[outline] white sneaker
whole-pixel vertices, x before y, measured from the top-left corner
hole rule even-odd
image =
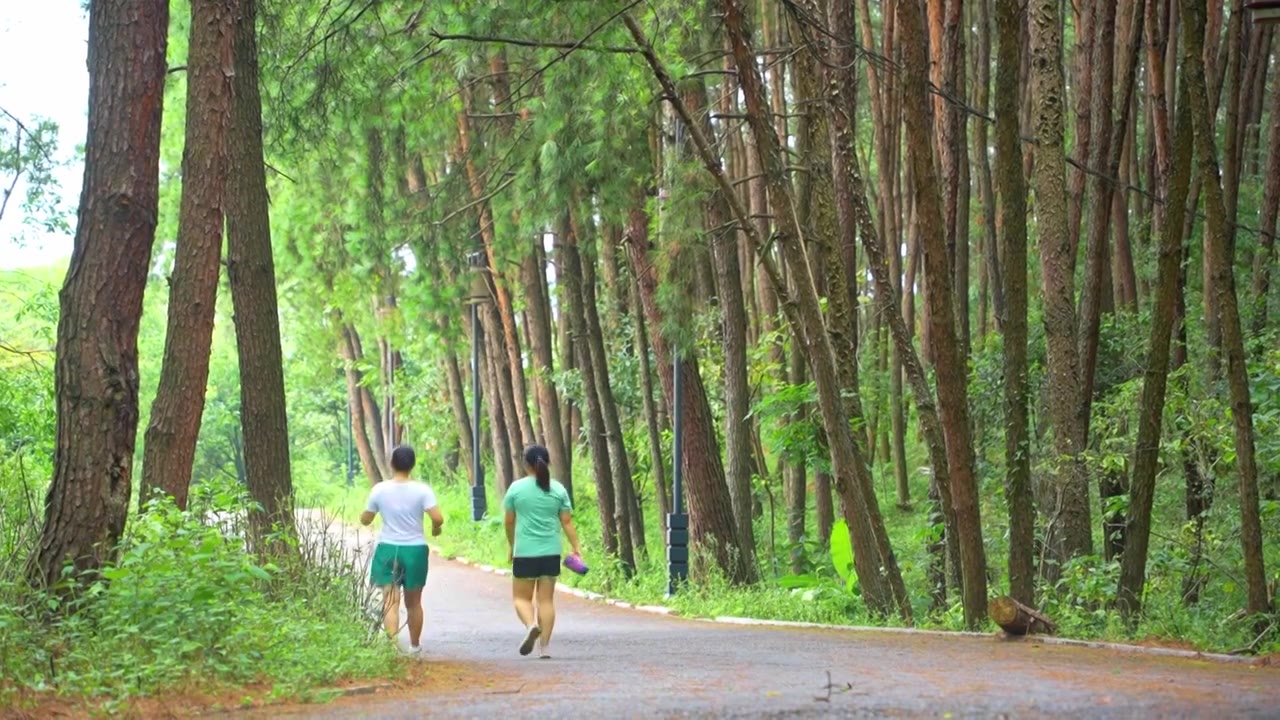
[[[551,659],[551,655],[547,643],[541,640],[538,641],[539,655],[539,659]]]
[[[534,648],[534,646],[540,635],[540,627],[534,625],[529,627],[525,638],[519,648],[519,654],[523,656],[529,655]]]
[[[406,655],[412,657],[420,655],[422,651],[421,645],[412,645],[407,648],[402,648],[401,652]]]

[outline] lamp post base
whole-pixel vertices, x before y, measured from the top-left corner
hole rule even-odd
[[[669,513],[667,517],[667,553],[669,581],[666,597],[670,599],[678,590],[679,586],[686,582],[688,578],[688,563],[689,557],[688,548],[689,536],[688,525],[689,519],[687,513]]]

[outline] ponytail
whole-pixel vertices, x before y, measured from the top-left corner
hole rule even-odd
[[[548,465],[542,458],[538,458],[535,468],[536,480],[537,485],[543,492],[550,492],[550,474]]]
[[[537,486],[544,492],[549,492],[551,488],[551,481],[549,467],[550,459],[549,452],[545,447],[538,445],[532,445],[525,449],[524,458],[527,466],[533,471]]]

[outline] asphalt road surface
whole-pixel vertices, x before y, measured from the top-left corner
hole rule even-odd
[[[518,656],[517,648],[524,635],[510,602],[510,579],[433,556],[426,594],[427,624],[421,661],[439,668],[442,681],[422,691],[350,697],[328,704],[269,713],[273,716],[340,718],[672,718],[676,717],[1189,718],[1280,718],[1280,669],[1005,641],[991,637],[952,637],[716,624],[655,615],[559,594],[552,660]],[[368,543],[368,533],[348,542]]]

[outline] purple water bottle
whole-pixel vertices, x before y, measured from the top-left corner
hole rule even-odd
[[[580,575],[585,575],[589,569],[578,553],[570,553],[563,561],[564,566],[573,572]]]

